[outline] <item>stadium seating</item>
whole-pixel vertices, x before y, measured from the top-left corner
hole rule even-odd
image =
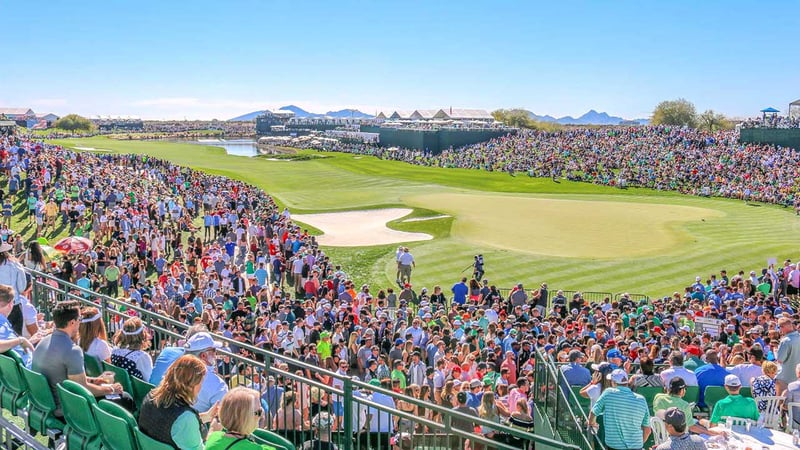
[[[19,369],[21,361],[14,351],[10,351],[0,356],[0,407],[16,415],[20,409],[27,407],[28,400],[26,391],[28,387]]]
[[[126,392],[132,396],[134,396],[134,391],[132,382],[130,376],[126,370],[119,367],[113,365],[107,362],[103,361],[102,363],[103,371],[110,371],[114,373],[115,382],[120,384],[125,392]]]
[[[47,380],[43,375],[33,371],[24,367],[20,367],[25,381],[29,389],[29,400],[27,422],[28,429],[34,432],[51,437],[58,433],[55,431],[64,431],[66,424],[60,419],[55,417],[56,405],[53,395]]]
[[[258,440],[264,442],[262,443],[278,448],[276,449],[296,450],[295,445],[287,439],[279,435],[264,429],[256,429],[253,433],[253,437]]]
[[[92,408],[96,403],[95,397],[84,387],[68,379],[56,386],[67,425],[65,432],[68,448],[78,450],[99,450],[101,446],[100,429]]]
[[[136,439],[135,430],[137,425],[133,416],[123,408],[116,404],[103,399],[92,407],[100,429],[100,435],[103,446],[103,450],[139,450]],[[144,448],[140,450],[148,450]]]
[[[130,377],[130,381],[132,385],[134,401],[138,410],[142,402],[146,396],[155,386],[149,383],[139,379],[135,377]]]
[[[87,377],[99,377],[103,371],[102,367],[99,360],[93,356],[88,354],[84,354],[84,365]]]
[[[651,387],[640,387],[636,389],[636,393],[642,395],[645,399],[650,410],[651,415],[654,413],[653,408],[653,401],[655,396],[660,393],[664,393],[664,389],[661,387]]]
[[[136,433],[138,448],[144,450],[144,449],[151,450],[173,450],[172,446],[158,441],[144,434],[140,429],[136,428],[135,433]]]

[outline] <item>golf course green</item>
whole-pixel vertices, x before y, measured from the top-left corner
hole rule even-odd
[[[52,141],[68,147],[150,155],[208,172],[240,179],[261,187],[297,215],[409,207],[413,212],[386,225],[393,230],[430,235],[434,239],[406,242],[417,262],[412,277],[415,289],[439,284],[447,288],[468,273],[474,254],[483,253],[486,263],[486,278],[501,288],[520,282],[531,288],[546,280],[552,289],[640,293],[655,296],[668,295],[692,283],[696,275],[704,278],[725,268],[728,274],[764,268],[768,258],[791,258],[800,241],[798,234],[800,219],[791,210],[771,205],[749,205],[734,200],[693,197],[644,189],[620,189],[559,180],[537,179],[473,170],[431,168],[346,154],[307,152],[318,157],[295,161],[229,156],[220,148],[159,141],[120,141],[98,137]],[[395,276],[394,253],[397,243],[363,247],[333,246],[323,248],[359,283],[368,282],[375,288],[392,286]],[[325,230],[326,224],[319,224],[310,231]]]

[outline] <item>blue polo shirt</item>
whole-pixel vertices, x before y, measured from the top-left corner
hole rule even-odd
[[[704,391],[707,386],[724,386],[724,380],[727,375],[731,374],[728,370],[718,364],[706,364],[696,369],[695,373],[698,383],[699,389],[698,406],[705,406],[704,399]]]
[[[456,304],[463,305],[466,301],[466,297],[468,292],[468,288],[466,284],[462,282],[454,284],[451,290],[454,295],[453,302],[458,303]]]
[[[165,347],[161,352],[154,363],[149,382],[157,387],[162,380],[168,368],[179,358],[185,353],[185,349],[182,347]]]
[[[18,338],[19,336],[13,329],[12,325],[4,315],[0,314],[0,340],[9,340]],[[19,345],[12,348],[21,358],[26,368],[31,368],[32,354],[27,352]]]

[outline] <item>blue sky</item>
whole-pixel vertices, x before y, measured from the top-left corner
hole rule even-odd
[[[316,112],[352,107],[374,114],[376,110],[454,107],[495,108],[523,107],[540,114],[579,115],[591,108],[628,118],[647,117],[659,101],[683,97],[695,103],[699,110],[712,109],[738,117],[751,116],[767,105],[786,111],[788,103],[800,97],[800,61],[797,57],[800,32],[800,1],[747,2],[741,1],[566,1],[552,2],[516,1],[236,1],[51,1],[35,3],[0,0],[0,28],[4,37],[0,62],[0,107],[30,107],[39,112],[142,116],[146,118],[228,118],[255,110],[294,104]]]

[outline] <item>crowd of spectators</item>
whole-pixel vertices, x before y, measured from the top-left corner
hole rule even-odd
[[[724,197],[773,203],[791,207],[797,206],[800,153],[792,149],[766,145],[739,143],[737,131],[707,132],[677,127],[647,126],[648,127],[573,128],[552,132],[525,130],[486,142],[444,151],[438,154],[422,151],[361,145],[340,144],[332,150],[369,155],[426,166],[520,173],[533,177],[546,177],[621,187],[644,187],[659,190],[670,190],[692,195]]]
[[[632,398],[627,386],[664,386],[675,392],[682,381],[687,385],[739,387],[748,386],[766,393],[798,393],[796,365],[800,362],[800,320],[793,302],[800,291],[800,270],[791,259],[762,269],[723,271],[679,281],[687,289],[650,301],[634,302],[628,297],[591,304],[578,294],[570,299],[549,291],[545,282],[533,291],[517,286],[506,299],[485,280],[456,279],[451,288],[419,289],[411,284],[377,289],[351,278],[318,247],[314,237],[293,223],[289,209],[280,209],[271,197],[254,186],[139,155],[81,153],[9,135],[0,139],[0,156],[9,185],[3,200],[20,202],[40,233],[47,233],[46,223],[95,240],[90,252],[50,260],[34,240],[27,246],[14,234],[0,248],[0,284],[9,286],[20,312],[14,313],[0,293],[0,350],[14,348],[23,357],[36,347],[26,363],[47,373],[53,351],[55,335],[64,349],[70,340],[80,342],[80,351],[126,368],[132,376],[160,384],[174,361],[187,353],[200,359],[207,370],[190,405],[200,415],[215,416],[214,406],[232,386],[253,388],[263,400],[261,423],[276,429],[342,428],[342,399],[305,390],[294,381],[259,373],[219,355],[215,334],[279,354],[274,366],[337,388],[348,375],[401,394],[489,420],[532,430],[531,388],[537,351],[564,365],[566,383],[580,387],[593,402],[592,415],[616,416],[630,425],[605,435],[609,443],[646,441],[645,426],[632,441],[631,425],[644,425],[646,412],[631,422],[633,411],[618,411],[625,398],[605,398],[617,392]],[[708,135],[694,131],[653,127],[610,130],[577,130],[552,134],[528,132],[466,149],[461,157],[454,152],[414,157],[411,161],[487,169],[532,166],[548,160],[523,149],[544,149],[566,173],[600,180],[611,167],[618,167],[628,179],[691,190],[699,178],[728,193],[752,186],[753,196],[768,202],[795,194],[786,181],[797,174],[792,154],[769,147],[741,147],[730,133]],[[190,326],[183,345],[176,347],[152,334],[132,309],[120,308],[121,317],[91,331],[101,316],[96,308],[84,308],[76,318],[72,312],[52,325],[43,323],[28,299],[30,283],[19,279],[22,265],[43,270],[86,289],[101,292]],[[358,422],[380,436],[424,431],[419,424],[379,410]],[[378,392],[356,392],[375,403],[432,420],[442,420],[433,410]],[[48,375],[52,385],[73,374],[97,394],[119,394],[118,386],[81,378],[74,360],[64,361],[69,370]],[[490,427],[479,427],[480,435],[508,442],[510,438]],[[338,373],[336,378],[297,365],[297,360]],[[239,356],[254,357],[242,346],[225,349]],[[452,425],[469,432],[475,425],[463,420]],[[320,405],[330,403],[330,417],[319,417]],[[55,204],[55,216],[48,218],[47,204]],[[600,170],[587,176],[590,161]],[[666,165],[646,148],[670,160]],[[152,433],[167,440],[169,430]]]
[[[751,118],[741,123],[741,128],[776,128],[781,129],[800,128],[800,116],[779,116],[775,114],[773,115],[766,115],[760,118]]]

